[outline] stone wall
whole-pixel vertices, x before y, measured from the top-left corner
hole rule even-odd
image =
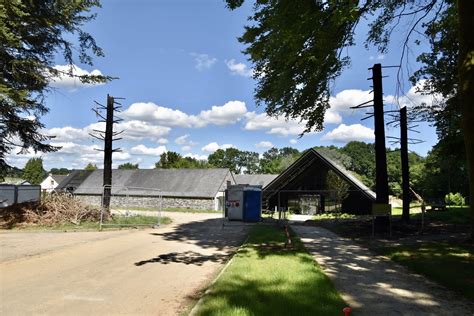
[[[214,210],[215,204],[214,199],[194,198],[162,197],[162,209],[171,208],[184,208],[204,210]],[[111,206],[130,207],[137,207],[150,208],[159,207],[160,200],[158,197],[144,196],[112,196],[111,201]],[[101,196],[97,195],[76,195],[76,197],[85,203],[91,205],[95,205],[97,206],[101,204]]]

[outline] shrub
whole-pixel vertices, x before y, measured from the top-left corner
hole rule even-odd
[[[460,206],[464,205],[465,203],[465,198],[459,192],[457,193],[450,193],[445,196],[445,202],[447,205]]]

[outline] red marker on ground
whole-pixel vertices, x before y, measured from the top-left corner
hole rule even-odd
[[[350,307],[344,307],[342,311],[344,312],[345,316],[350,316],[350,314],[352,310]]]

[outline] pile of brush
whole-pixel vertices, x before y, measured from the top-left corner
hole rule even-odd
[[[41,202],[16,204],[0,210],[0,227],[5,228],[11,228],[14,226],[26,226],[30,225],[47,226],[53,226],[61,224],[70,223],[78,225],[85,221],[99,222],[100,218],[100,209],[97,207],[88,206],[73,196],[64,194],[51,194],[44,197]]]

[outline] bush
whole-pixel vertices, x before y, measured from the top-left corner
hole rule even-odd
[[[457,193],[450,193],[445,196],[445,203],[448,205],[459,206],[463,206],[465,203],[465,198],[459,192]]]

